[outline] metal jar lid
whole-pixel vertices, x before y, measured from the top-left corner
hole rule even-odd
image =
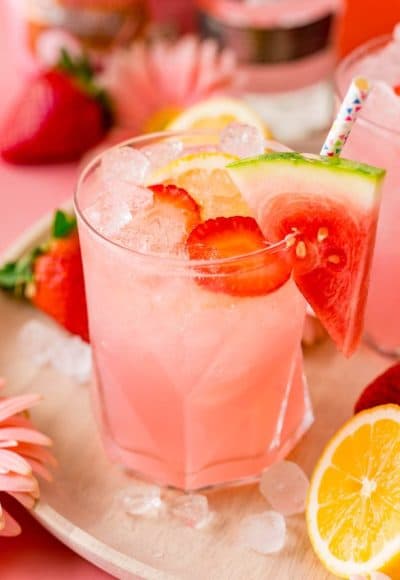
[[[321,16],[314,21],[296,25],[282,27],[278,26],[269,28],[245,26],[234,26],[206,11],[199,9],[197,13],[199,22],[200,32],[204,37],[210,37],[216,40],[221,47],[228,47],[235,51],[239,63],[258,63],[273,64],[294,61],[312,55],[325,49],[331,44],[336,14],[332,12]]]

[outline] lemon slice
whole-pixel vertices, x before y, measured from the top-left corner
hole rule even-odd
[[[219,152],[202,152],[185,156],[171,162],[152,173],[147,184],[166,183],[173,184],[186,190],[200,206],[203,220],[218,217],[245,216],[253,216],[252,212],[228,174],[225,169],[226,165],[237,160],[235,156]]]
[[[309,535],[315,551],[322,562],[333,574],[346,578],[352,575],[364,575],[377,570],[389,575],[393,580],[400,580],[400,405],[384,405],[359,413],[343,426],[328,444],[321,457],[312,477],[307,506],[307,522]]]
[[[226,97],[214,97],[196,104],[188,108],[183,112],[172,120],[167,126],[167,130],[188,130],[209,129],[220,130],[233,121],[255,126],[264,134],[266,138],[271,138],[271,133],[259,115],[243,102],[237,99]]]

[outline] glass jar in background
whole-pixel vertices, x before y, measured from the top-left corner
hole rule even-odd
[[[25,24],[26,38],[30,50],[35,53],[38,40],[43,32],[53,29],[63,30],[71,34],[79,40],[86,48],[98,51],[105,50],[115,44],[127,44],[141,34],[148,19],[148,13],[147,0],[20,0],[20,14]]]
[[[337,18],[341,5],[341,0],[284,0],[259,2],[248,0],[197,0],[197,11],[201,35],[217,39],[222,46],[228,46],[236,52],[239,64],[239,87],[249,101],[259,111],[278,139],[295,146],[314,132],[324,129],[330,124],[333,108],[333,100],[331,83],[335,62],[335,41]]]
[[[400,97],[393,92],[391,85],[400,84],[400,40],[394,40],[388,35],[368,42],[354,51],[339,64],[335,78],[335,85],[338,102],[342,99],[351,78],[357,75],[367,75],[375,84],[362,113],[354,127],[343,150],[343,156],[359,161],[376,165],[385,168],[387,172],[384,184],[373,263],[365,323],[366,336],[369,343],[386,354],[400,357],[400,312],[399,308],[400,286],[400,246],[397,239],[399,228],[400,203]],[[378,56],[381,60],[373,63]]]

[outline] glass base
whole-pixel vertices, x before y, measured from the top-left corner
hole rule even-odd
[[[257,479],[267,466],[283,458],[291,451],[311,425],[314,419],[307,386],[302,367],[302,359],[300,355],[294,369],[293,374],[287,388],[287,395],[281,409],[281,416],[277,418],[275,435],[271,442],[267,442],[265,454],[256,456],[240,457],[236,459],[213,463],[194,473],[177,471],[172,465],[166,462],[163,458],[126,449],[117,444],[107,431],[103,431],[103,440],[106,452],[112,461],[121,465],[134,475],[162,486],[171,487],[187,491],[191,491],[218,486],[246,484]],[[103,425],[107,424],[102,420]]]

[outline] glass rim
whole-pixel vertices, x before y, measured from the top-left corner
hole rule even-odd
[[[241,262],[251,261],[262,256],[277,253],[281,251],[288,251],[289,247],[288,242],[289,238],[295,237],[295,233],[287,235],[280,241],[266,245],[265,248],[243,254],[239,254],[228,258],[209,259],[191,259],[186,256],[177,256],[155,253],[146,253],[127,247],[122,244],[110,239],[97,230],[87,219],[79,203],[79,193],[84,185],[86,179],[90,174],[100,163],[102,157],[106,151],[136,144],[146,143],[146,142],[161,138],[169,138],[192,135],[195,136],[216,136],[217,132],[210,130],[184,130],[180,131],[161,131],[146,134],[127,139],[109,147],[100,152],[92,159],[88,163],[81,171],[74,189],[73,204],[76,214],[89,230],[98,238],[102,241],[146,261],[152,261],[165,264],[165,263],[190,269],[195,269],[199,267],[211,269],[213,266],[234,264]],[[267,143],[279,145],[275,141],[267,140]],[[229,276],[229,271],[224,274]]]
[[[339,100],[342,101],[345,95],[345,91],[340,85],[339,77],[353,64],[359,61],[363,57],[377,49],[386,45],[393,38],[391,34],[383,34],[385,35],[380,35],[362,44],[354,49],[340,61],[335,71],[334,78],[334,87],[335,93]],[[376,122],[364,115],[361,110],[357,123],[361,123],[372,127],[380,131],[386,132],[392,135],[400,135],[400,130],[396,130]]]

